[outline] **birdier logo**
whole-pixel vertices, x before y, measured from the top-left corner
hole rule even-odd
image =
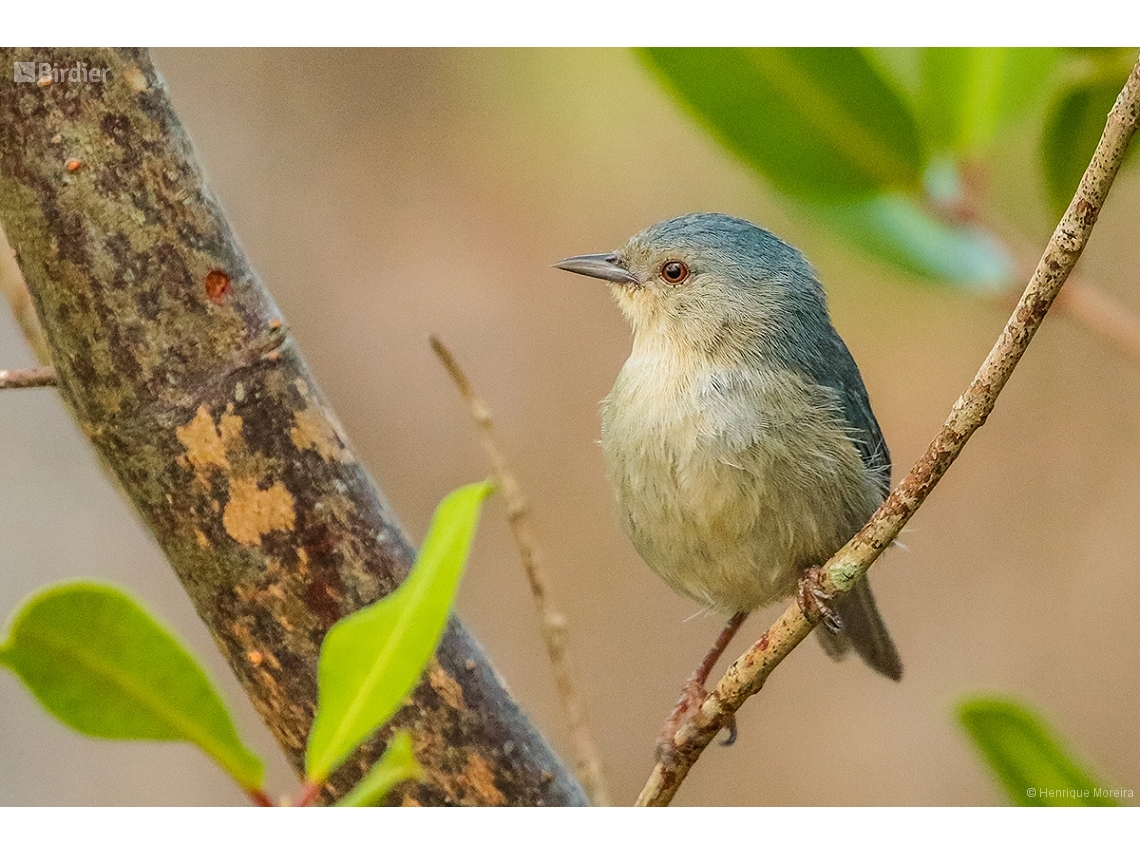
[[[42,86],[58,83],[103,83],[107,81],[110,69],[105,67],[89,67],[86,63],[78,61],[71,65],[61,65],[47,62],[23,61],[15,61],[13,81],[19,83],[36,83]]]

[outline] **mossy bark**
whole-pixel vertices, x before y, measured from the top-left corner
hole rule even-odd
[[[336,620],[394,589],[415,557],[392,511],[358,458],[298,350],[271,296],[251,269],[207,183],[160,80],[144,50],[4,50],[2,69],[24,60],[76,69],[75,75],[0,85],[0,219],[20,265],[50,346],[61,393],[81,427],[157,539],[232,668],[295,767],[300,770],[316,697],[316,663],[322,636]],[[426,804],[580,804],[583,792],[513,701],[474,640],[453,620],[427,676],[391,726],[408,728],[429,780],[400,789],[402,801]],[[325,798],[347,791],[382,750],[387,730],[357,753],[326,787]],[[106,69],[106,82],[90,80],[91,69]]]

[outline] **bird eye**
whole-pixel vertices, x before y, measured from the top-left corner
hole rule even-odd
[[[688,268],[683,262],[674,260],[665,262],[662,266],[661,271],[662,278],[667,282],[675,285],[688,277],[690,272]]]

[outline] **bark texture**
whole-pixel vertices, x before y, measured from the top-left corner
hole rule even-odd
[[[386,501],[356,457],[338,420],[311,375],[268,291],[253,272],[208,187],[189,140],[145,51],[6,49],[0,69],[25,61],[106,71],[106,83],[44,78],[37,68],[37,83],[0,83],[0,221],[13,247],[47,338],[61,393],[80,425],[147,523],[254,704],[298,771],[315,708],[317,655],[323,635],[336,620],[387,593],[405,576],[415,556]],[[474,640],[453,620],[427,676],[392,725],[409,729],[429,780],[400,789],[397,801],[427,804],[581,804],[584,793],[510,697]],[[382,749],[387,732],[359,751],[326,787],[325,798],[347,791]]]

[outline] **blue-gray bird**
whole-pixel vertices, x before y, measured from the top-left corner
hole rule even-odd
[[[602,406],[602,448],[623,528],[646,563],[676,591],[733,618],[687,686],[690,705],[701,700],[708,672],[748,612],[804,591],[804,572],[824,562],[862,526],[889,491],[892,463],[855,361],[831,323],[821,285],[802,253],[752,223],[722,214],[702,213],[662,221],[633,236],[618,252],[566,258],[555,266],[606,281],[633,330],[632,352]],[[898,681],[903,667],[864,577],[848,596],[829,605],[816,601],[828,623],[815,634],[836,659],[852,648],[877,672]]]

